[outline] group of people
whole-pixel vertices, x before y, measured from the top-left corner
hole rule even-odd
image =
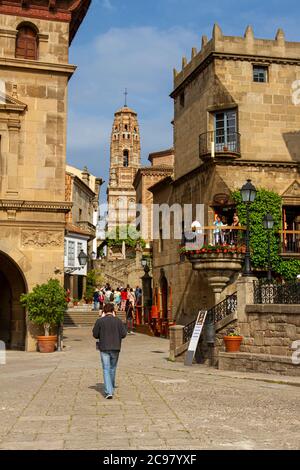
[[[93,337],[97,340],[96,347],[100,352],[104,381],[104,390],[106,399],[112,399],[115,391],[116,370],[121,346],[122,339],[126,337],[127,333],[132,333],[134,317],[134,310],[142,305],[142,289],[138,286],[133,290],[129,285],[125,288],[112,289],[110,285],[108,283],[100,289],[95,289],[94,296],[94,310],[99,310],[99,318],[96,322],[93,329]],[[118,311],[125,311],[127,327],[117,315]]]
[[[134,319],[135,317],[135,311],[141,307],[142,303],[142,289],[137,285],[135,290],[128,285],[126,288],[119,287],[114,290],[108,282],[105,286],[100,289],[96,288],[93,297],[93,310],[98,311],[102,315],[106,305],[111,304],[114,306],[114,312],[122,311],[126,313],[126,320],[129,333],[132,333]]]
[[[238,242],[238,230],[233,229],[231,228],[227,230],[223,228],[229,225],[228,224],[225,216],[216,215],[216,219],[213,224],[215,227],[213,231],[214,239],[214,245],[222,245],[227,244],[236,245]],[[233,227],[240,227],[239,218],[236,212],[233,216],[232,223],[228,226]]]

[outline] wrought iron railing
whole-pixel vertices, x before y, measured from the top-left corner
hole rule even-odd
[[[195,320],[185,325],[185,326],[183,330],[183,343],[185,343],[189,341],[192,335],[196,321],[197,320]]]
[[[231,314],[235,312],[237,307],[237,292],[229,295],[222,301],[207,311],[206,321],[211,322],[215,324],[224,318]],[[196,319],[185,326],[183,330],[183,342],[185,343],[190,340],[196,321]]]
[[[199,135],[199,156],[212,155],[214,152],[215,154],[222,153],[229,153],[240,154],[240,134],[237,132],[232,132],[226,135],[223,133],[211,131]]]
[[[223,245],[222,251],[228,252],[228,250],[240,252],[243,245],[244,245],[245,233],[246,228],[243,226],[236,226],[230,225],[229,221],[224,220],[221,225],[204,226],[197,229],[197,232],[185,231],[182,237],[186,250],[198,250],[209,244],[214,245]]]
[[[209,311],[213,314],[214,322],[215,323],[216,323],[222,320],[222,319],[235,312],[237,307],[237,292],[236,292],[231,295],[226,296],[226,298],[221,302],[216,305]]]
[[[300,231],[298,230],[287,230],[283,231],[280,231],[281,235],[281,254],[290,253],[296,254],[300,253]]]
[[[300,283],[296,282],[290,282],[283,284],[278,284],[274,282],[262,281],[254,281],[254,304],[300,304]]]

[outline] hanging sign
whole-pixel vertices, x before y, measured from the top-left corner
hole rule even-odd
[[[198,315],[190,341],[184,364],[188,366],[192,366],[194,356],[197,348],[200,336],[203,329],[203,325],[204,325],[207,313],[207,310],[201,310]]]

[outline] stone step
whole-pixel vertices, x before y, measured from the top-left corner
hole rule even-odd
[[[152,330],[149,325],[145,324],[143,325],[137,325],[135,326],[135,330],[137,333],[144,334],[150,336],[154,336],[154,334]]]

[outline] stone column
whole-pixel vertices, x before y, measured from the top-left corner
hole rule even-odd
[[[240,276],[237,282],[237,314],[238,326],[240,330],[240,334],[245,337],[250,336],[250,332],[248,320],[248,317],[246,313],[245,308],[247,304],[253,304],[254,298],[254,287],[253,282],[258,280],[255,276]]]
[[[19,146],[19,140],[20,124],[19,120],[14,120],[10,119],[8,123],[9,139],[9,153],[7,161],[7,174],[8,178],[7,193],[10,197],[15,198],[18,194],[18,168]]]
[[[184,326],[182,325],[175,325],[169,327],[169,342],[170,340],[169,347],[169,360],[174,361],[176,357],[175,354],[176,349],[183,345],[183,334]]]

